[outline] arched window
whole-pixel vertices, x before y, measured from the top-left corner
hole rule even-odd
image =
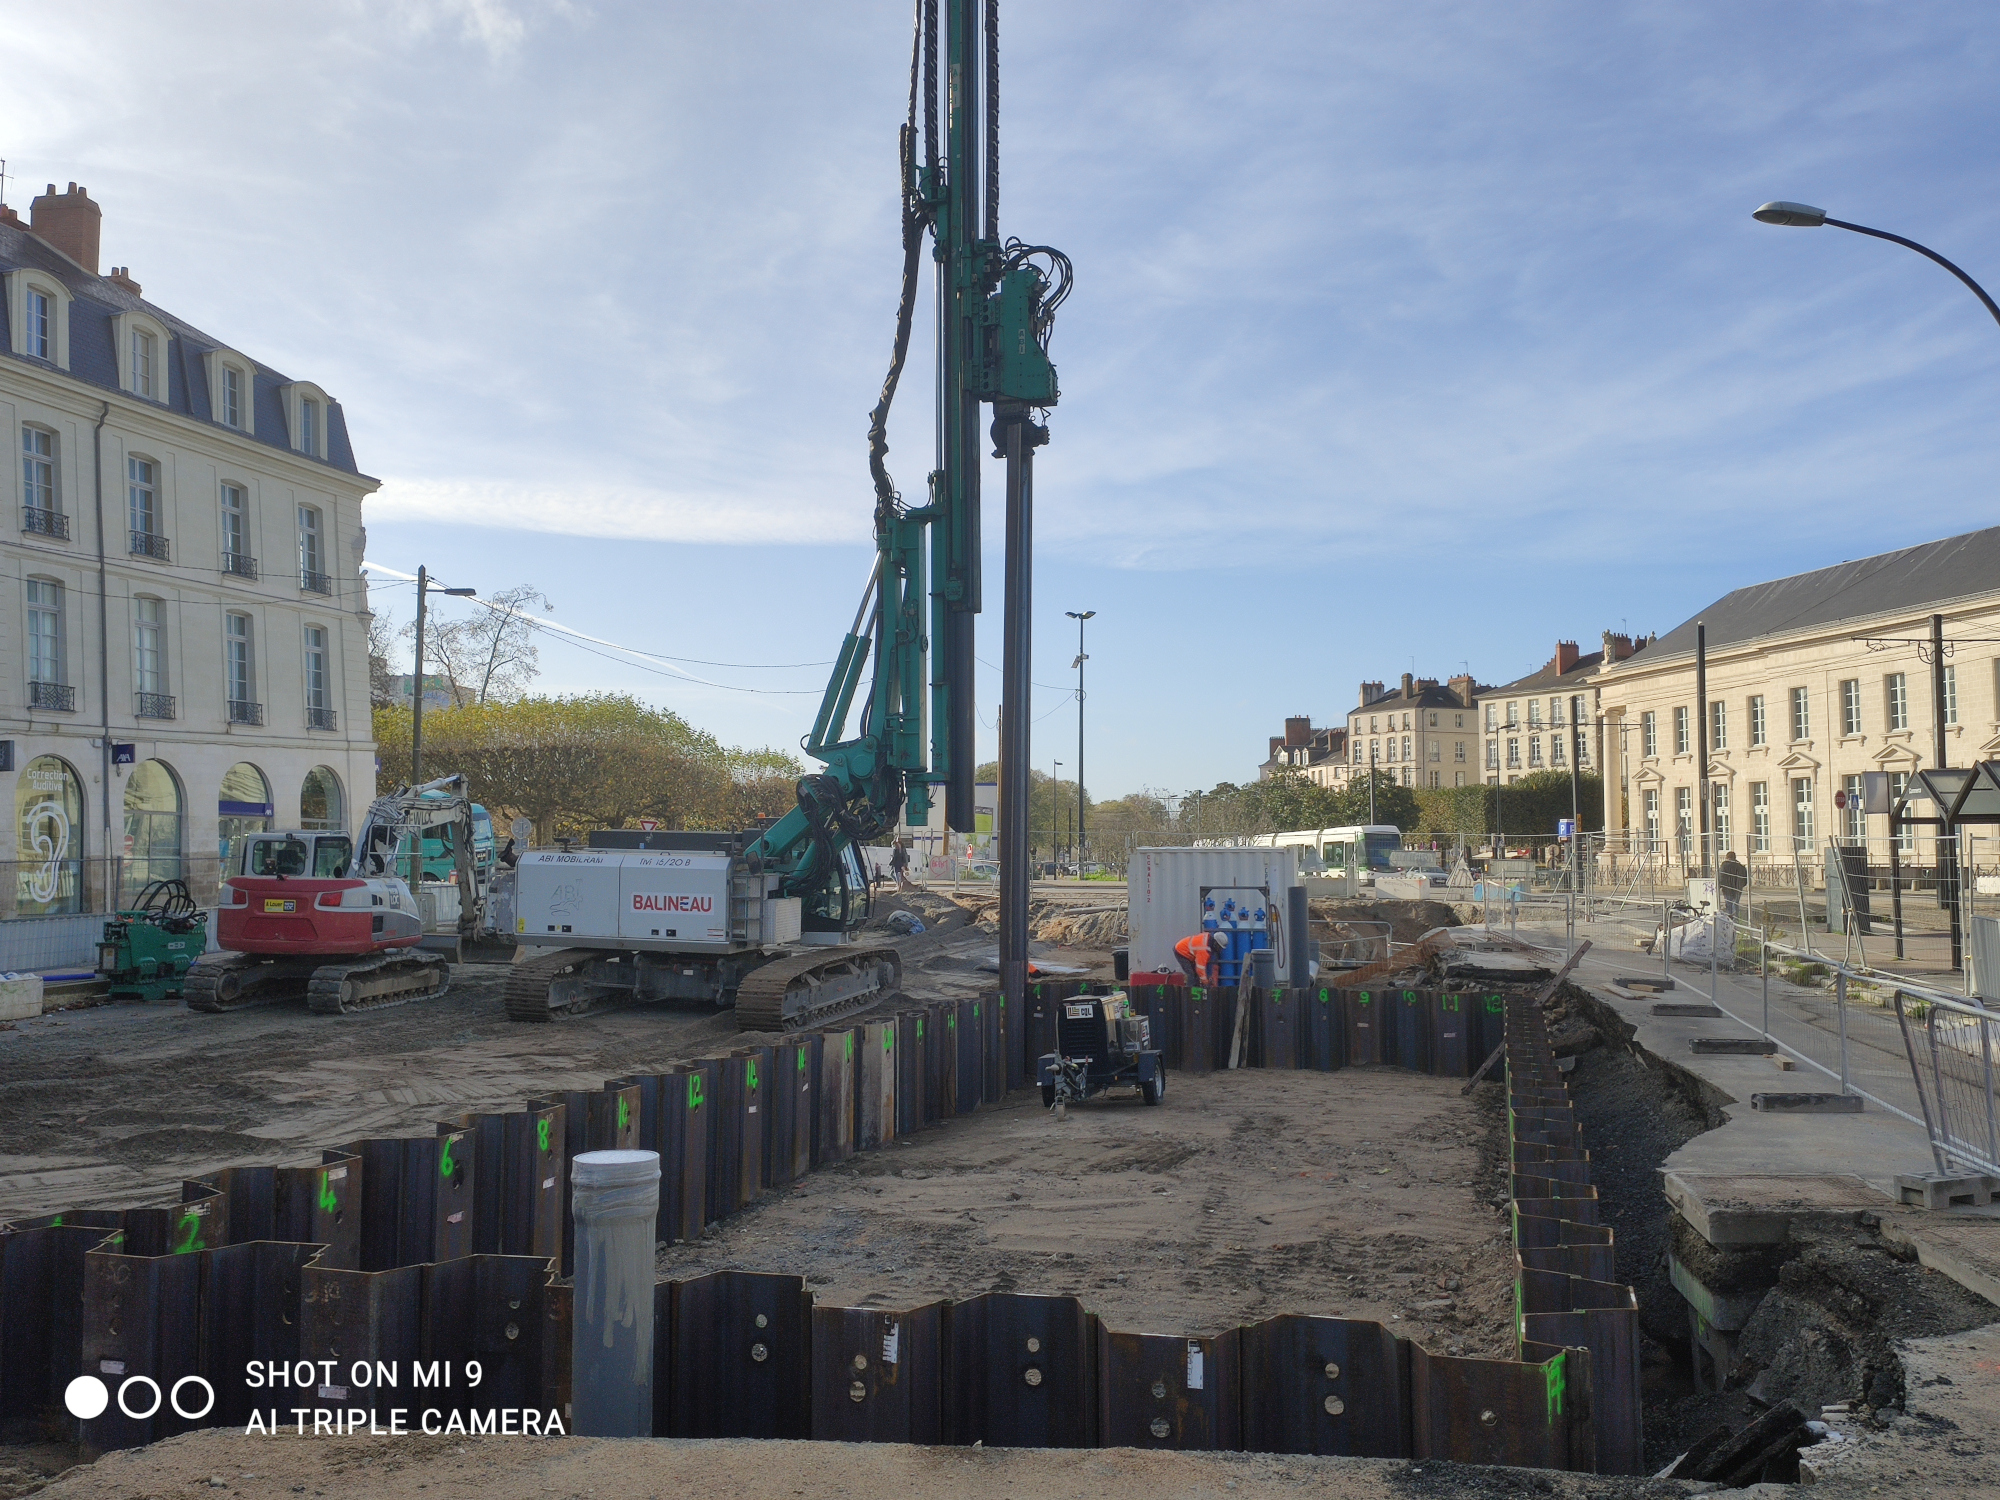
[[[234,842],[247,834],[270,831],[274,814],[269,783],[259,768],[247,762],[234,764],[225,774],[220,785],[217,825],[220,857],[224,874],[232,873],[231,853]]]
[[[55,756],[41,756],[29,762],[17,780],[18,887],[15,904],[20,915],[34,916],[82,911],[82,865],[83,797],[80,779],[68,764]]]
[[[178,779],[164,763],[155,759],[137,764],[127,780],[124,795],[125,838],[121,890],[126,898],[134,897],[150,881],[183,877],[183,802]]]
[[[346,831],[344,796],[338,776],[329,767],[319,766],[310,771],[305,778],[301,795],[301,829]]]

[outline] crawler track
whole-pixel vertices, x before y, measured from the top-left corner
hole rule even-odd
[[[540,1023],[579,1016],[604,1006],[604,998],[587,992],[576,986],[578,993],[567,995],[559,1002],[552,997],[553,986],[587,962],[606,956],[597,949],[576,948],[553,951],[512,965],[502,994],[509,1021]]]
[[[394,1006],[444,994],[450,983],[450,966],[440,954],[405,948],[349,963],[325,965],[313,971],[306,993],[310,1009],[317,1014],[348,1014]]]
[[[901,986],[901,959],[896,949],[888,947],[824,949],[775,960],[753,971],[740,982],[736,998],[737,1023],[746,1030],[779,1032],[830,1021],[872,1005]]]

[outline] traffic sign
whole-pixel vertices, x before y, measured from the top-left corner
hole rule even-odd
[[[1844,810],[1848,802],[1848,794],[1844,789],[1835,791],[1833,797],[1834,806],[1838,810]]]

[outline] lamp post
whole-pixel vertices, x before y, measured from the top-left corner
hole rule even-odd
[[[426,566],[420,565],[416,585],[417,591],[412,693],[413,701],[412,746],[412,785],[422,784],[422,722],[426,601],[428,593],[433,592],[459,597],[475,597],[477,591],[472,588],[440,588],[431,584]]]
[[[1084,651],[1084,622],[1094,617],[1095,610],[1081,612],[1065,611],[1067,617],[1077,620],[1079,635],[1079,649],[1073,665],[1078,675],[1077,701],[1078,707],[1078,760],[1079,782],[1075,833],[1076,861],[1079,877],[1081,877],[1086,845],[1084,770],[1084,690],[1083,667],[1088,658]]]
[[[1772,201],[1753,211],[1753,217],[1763,223],[1787,227],[1835,227],[1900,244],[1935,262],[1959,279],[1976,295],[1996,321],[2000,323],[2000,307],[1972,277],[1940,254],[1917,242],[1895,234],[1829,217],[1824,210],[1807,205],[1784,201]]]
[[[1056,877],[1060,879],[1059,812],[1059,772],[1062,761],[1052,759],[1051,802],[1051,853],[1056,871]]]

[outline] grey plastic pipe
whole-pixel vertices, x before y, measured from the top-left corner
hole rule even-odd
[[[655,1233],[659,1197],[660,1161],[655,1151],[604,1150],[579,1154],[572,1162],[575,1259],[572,1365],[572,1430],[580,1436],[647,1437],[653,1435],[653,1364]]]

